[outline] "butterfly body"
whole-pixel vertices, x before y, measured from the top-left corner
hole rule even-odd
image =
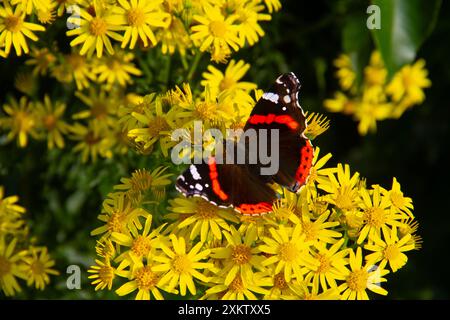
[[[307,125],[305,116],[298,102],[298,93],[301,85],[294,73],[287,73],[278,77],[271,89],[260,98],[250,114],[239,142],[233,148],[234,154],[229,159],[232,163],[217,161],[216,157],[210,157],[205,161],[199,164],[193,164],[177,179],[176,189],[188,197],[195,196],[200,197],[220,207],[232,207],[237,211],[245,215],[260,215],[271,211],[273,202],[278,198],[270,184],[275,183],[287,188],[293,192],[297,192],[307,181],[312,163],[313,155],[313,149],[310,141],[304,134]],[[256,156],[253,147],[256,142],[245,139],[252,134],[257,135],[258,147],[269,151],[271,157],[276,152],[279,160],[278,171],[267,174],[263,174],[267,164],[260,158],[261,154],[257,152],[258,156],[256,161],[251,161],[252,156]],[[237,161],[236,152],[239,148],[245,152],[245,159],[244,163]],[[225,149],[224,155],[231,149]]]

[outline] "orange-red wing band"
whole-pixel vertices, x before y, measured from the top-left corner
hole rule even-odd
[[[281,124],[285,124],[287,126],[292,130],[293,130],[297,129],[299,125],[291,116],[287,115],[278,115],[274,114],[260,115],[254,114],[256,115],[251,116],[248,121],[252,124],[270,124],[274,122],[277,123]]]
[[[311,142],[308,140],[306,140],[306,145],[301,148],[300,155],[301,159],[300,164],[296,172],[296,176],[295,177],[299,184],[301,185],[305,184],[306,180],[309,175],[312,164],[313,158],[313,150]]]
[[[254,215],[259,215],[272,211],[272,206],[270,203],[266,202],[259,202],[261,203],[251,204],[242,204],[235,208],[239,211],[239,212],[243,214]]]
[[[220,199],[224,201],[228,199],[228,197],[226,193],[221,189],[220,184],[218,180],[218,176],[215,158],[214,157],[210,157],[208,161],[209,169],[209,175],[212,183],[212,187],[213,191]]]

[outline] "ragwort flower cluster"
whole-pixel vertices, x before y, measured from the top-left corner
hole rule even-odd
[[[374,51],[371,56],[369,63],[364,69],[364,75],[362,83],[358,85],[356,78],[356,71],[349,56],[344,54],[340,55],[335,61],[335,65],[338,69],[336,75],[339,80],[339,85],[342,91],[337,92],[333,98],[325,100],[324,104],[327,109],[332,112],[340,112],[352,116],[358,123],[358,130],[361,135],[365,135],[370,131],[375,131],[377,122],[387,119],[397,119],[401,117],[405,111],[416,105],[423,103],[425,99],[425,94],[423,90],[431,86],[431,82],[428,78],[428,73],[425,67],[425,61],[422,59],[417,60],[414,64],[404,66],[393,75],[392,79],[388,80],[388,72],[384,65],[381,55],[378,51]]]
[[[397,180],[387,189],[377,185],[368,186],[358,173],[352,173],[348,165],[328,166],[331,154],[322,155],[317,146],[308,183],[296,194],[278,188],[279,199],[273,204],[272,212],[262,216],[243,216],[231,209],[218,207],[201,198],[187,198],[175,192],[172,177],[181,170],[171,163],[168,168],[158,167],[152,171],[140,169],[121,182],[104,202],[103,212],[99,217],[103,224],[91,233],[98,236],[96,265],[91,268],[93,283],[97,289],[113,290],[120,296],[131,294],[137,299],[162,299],[179,295],[186,298],[216,299],[368,299],[371,293],[386,295],[386,275],[395,272],[406,264],[410,251],[421,248],[421,238],[416,234],[418,225],[413,214],[412,200],[404,195]],[[161,95],[152,94],[144,97],[148,103],[143,108],[131,109],[121,120],[129,135],[151,152],[161,151],[161,156],[167,159],[173,144],[169,133],[175,128],[185,128],[187,137],[192,138],[191,131],[194,121],[201,120],[204,128],[215,127],[221,128],[242,127],[255,102],[250,91],[257,86],[240,80],[247,69],[244,63],[231,61],[224,73],[212,67],[204,74],[204,90],[194,91],[186,84]],[[318,114],[309,114],[306,135],[313,140],[329,128],[329,120]],[[234,72],[238,65],[242,72]],[[211,92],[215,93],[217,98],[211,98]]]
[[[21,286],[25,285],[42,291],[50,282],[50,276],[59,274],[54,268],[55,262],[51,258],[45,246],[37,246],[31,237],[27,223],[25,219],[26,209],[18,204],[18,195],[6,196],[4,187],[0,185],[0,292],[6,296],[14,296],[21,292]]]

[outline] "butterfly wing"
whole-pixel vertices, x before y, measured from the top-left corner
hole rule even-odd
[[[264,93],[255,106],[244,128],[244,132],[254,129],[257,135],[261,134],[260,129],[272,130],[279,129],[278,151],[273,149],[269,138],[265,149],[272,152],[278,152],[279,166],[277,173],[271,176],[270,179],[296,193],[300,187],[305,184],[312,164],[313,156],[313,149],[310,140],[306,138],[304,134],[307,124],[305,115],[298,101],[298,94],[301,86],[297,77],[292,73],[288,73],[282,75],[276,79],[275,83],[269,92]],[[256,164],[249,164],[250,171],[254,174],[261,174],[262,165],[260,161]]]
[[[257,176],[253,175],[245,165],[233,164],[218,164],[215,157],[210,157],[207,163],[193,164],[177,179],[176,186],[177,190],[181,192],[187,197],[196,196],[201,197],[220,207],[232,207],[237,211],[246,215],[260,215],[272,211],[272,204],[277,198],[275,191],[268,185],[261,181]]]

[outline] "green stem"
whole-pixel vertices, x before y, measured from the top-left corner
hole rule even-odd
[[[187,76],[187,82],[190,82],[197,68],[202,55],[202,52],[200,51],[198,51],[194,58],[193,62]]]

